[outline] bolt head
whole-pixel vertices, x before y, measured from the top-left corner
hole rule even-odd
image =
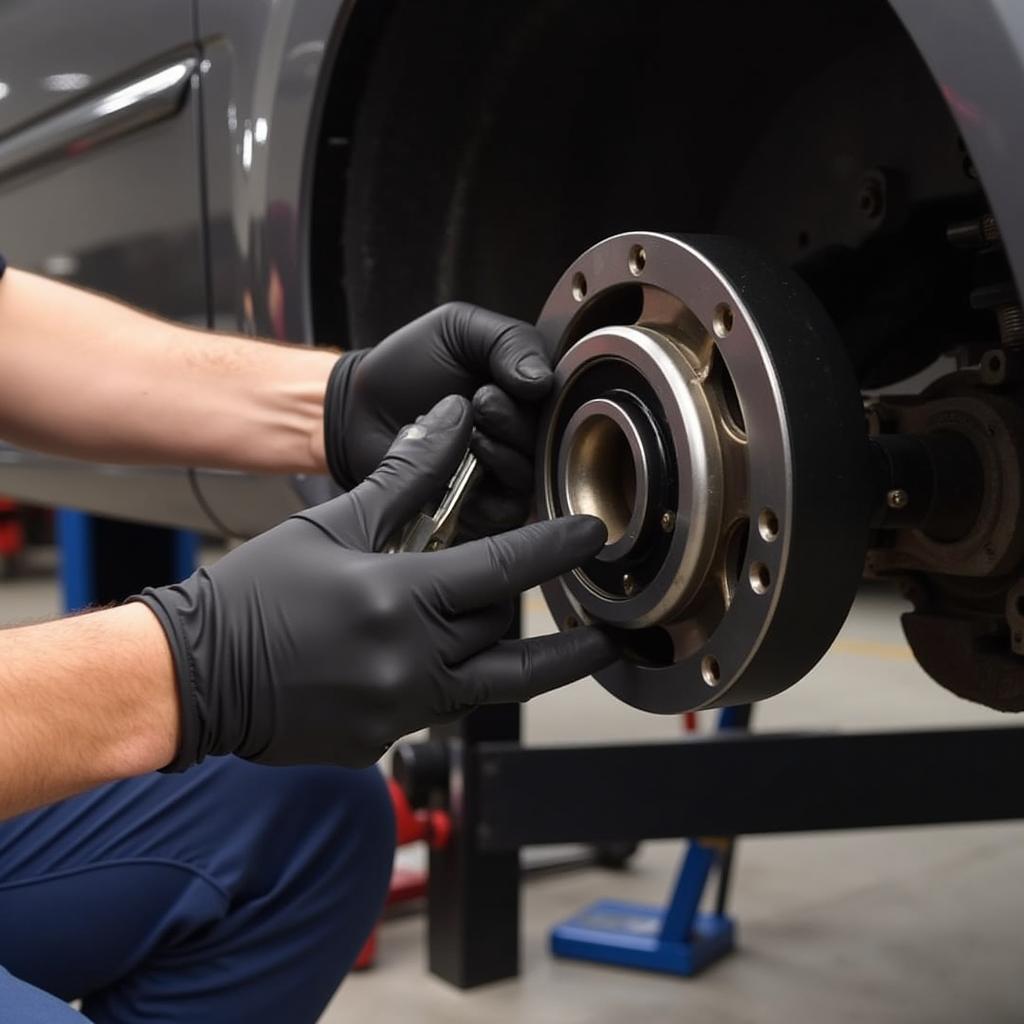
[[[909,496],[907,491],[901,488],[896,488],[887,492],[886,499],[887,506],[893,509],[904,509],[909,503]]]
[[[666,533],[670,533],[674,530],[676,522],[676,513],[670,510],[667,510],[661,515],[660,522],[661,529]]]
[[[622,581],[623,590],[626,596],[630,596],[636,591],[636,582],[630,574],[624,574]]]

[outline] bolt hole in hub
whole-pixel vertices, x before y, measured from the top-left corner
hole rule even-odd
[[[772,542],[777,538],[779,530],[779,525],[778,518],[772,509],[765,508],[760,511],[758,518],[758,529],[761,536],[766,542]]]
[[[556,360],[556,389],[543,417],[538,463],[539,515],[591,514],[608,528],[608,543],[589,563],[543,588],[558,623],[602,623],[619,642],[622,660],[597,676],[607,689],[633,706],[664,713],[760,699],[797,682],[827,649],[850,607],[864,562],[867,455],[859,393],[843,347],[810,292],[749,249],[729,240],[636,232],[608,238],[583,254],[556,285],[538,321]]]

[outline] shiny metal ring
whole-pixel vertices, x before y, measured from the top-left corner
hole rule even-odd
[[[694,438],[694,444],[677,444],[673,451],[677,481],[672,509],[677,517],[667,555],[653,580],[637,592],[615,596],[601,591],[583,571],[578,571],[565,583],[580,606],[599,620],[634,629],[657,624],[690,595],[706,571],[713,552],[709,548],[710,537],[716,536],[721,522],[722,474],[721,454],[717,443],[702,443],[713,436],[712,413],[702,390],[693,386],[695,371],[680,349],[652,331],[624,326],[592,332],[572,346],[556,366],[557,399],[549,413],[548,424],[555,422],[582,370],[599,362],[617,362],[637,370],[654,393],[667,420],[668,434],[677,439]],[[554,501],[557,483],[549,472],[542,483],[547,516],[568,513]],[[560,440],[551,429],[547,429],[549,444],[544,450],[541,462],[550,467]],[[605,562],[620,557],[620,549],[605,549],[599,557]],[[637,519],[643,519],[646,509],[637,503]]]
[[[564,432],[558,458],[558,474],[565,510],[571,514],[589,514],[604,519],[608,529],[608,540],[598,558],[605,561],[614,561],[631,551],[639,538],[649,497],[649,472],[648,455],[636,422],[620,402],[602,398],[585,402],[571,417]]]

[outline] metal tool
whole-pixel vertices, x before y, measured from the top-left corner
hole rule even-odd
[[[434,514],[420,513],[402,530],[400,536],[389,544],[388,552],[427,552],[440,550],[448,546],[454,539],[463,502],[483,471],[474,455],[468,450],[451,479]]]

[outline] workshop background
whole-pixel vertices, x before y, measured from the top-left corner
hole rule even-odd
[[[1023,1017],[1020,922],[1024,909],[1024,824],[938,826],[745,838],[736,845],[728,908],[738,927],[738,949],[692,979],[551,957],[548,948],[550,930],[597,900],[616,899],[661,906],[669,899],[686,845],[677,839],[643,843],[621,870],[582,864],[579,847],[525,850],[524,865],[555,865],[528,876],[523,892],[522,976],[464,993],[431,976],[426,969],[426,924],[420,900],[391,908],[379,930],[374,966],[349,978],[323,1017],[325,1024],[372,1019],[377,1023],[480,1021],[539,1024],[617,1024],[628,1017],[653,1022],[701,1019],[723,1024],[774,1024],[796,1020],[845,1022],[1019,1022]],[[898,613],[905,605],[891,590],[863,588],[846,625],[823,662],[799,685],[754,709],[754,730],[861,730],[1014,724],[1016,719],[957,699],[930,681],[914,661],[900,631]],[[684,721],[628,710],[590,680],[533,701],[524,712],[524,740],[529,744],[687,740]],[[4,553],[17,555],[0,587],[0,622],[5,625],[58,615],[63,607],[56,548],[49,542],[47,514],[11,507],[8,522],[24,523],[25,537],[37,541]],[[553,628],[539,591],[524,596],[525,628],[535,634]],[[426,867],[424,842],[400,849],[395,863],[406,877]],[[660,779],[653,776],[637,800],[657,800]],[[714,712],[697,716],[701,732],[714,728]],[[202,557],[216,557],[219,547],[207,543]],[[714,884],[704,902],[714,902]]]
[[[955,696],[1020,705],[1024,623],[1024,320],[1017,288],[1024,266],[1023,5],[1013,0],[789,0],[785,3],[575,0],[482,4],[477,0],[103,0],[8,0],[0,5],[0,219],[11,264],[107,293],[179,322],[300,343],[369,345],[438,302],[460,298],[563,328],[577,308],[622,347],[654,274],[666,274],[670,329],[688,326],[700,253],[660,232],[703,234],[717,294],[699,341],[741,336],[778,369],[791,332],[758,330],[782,309],[819,328],[812,357],[751,380],[704,366],[717,434],[742,429],[743,407],[807,415],[815,430],[794,429],[765,458],[761,480],[820,498],[834,480],[840,397],[861,428],[858,382],[871,402],[872,451],[892,477],[872,495],[870,571],[892,583],[860,584],[867,509],[832,497],[831,515],[803,500],[800,531],[778,517],[793,505],[748,503],[736,531],[780,561],[810,538],[843,559],[803,557],[805,589],[786,608],[793,665],[807,665],[834,633],[800,626],[800,616],[858,595],[828,653],[800,683],[751,709],[654,716],[630,707],[589,679],[527,705],[518,751],[516,710],[488,708],[430,747],[398,745],[405,786],[392,792],[401,832],[391,907],[324,1020],[550,1022],[709,1020],[718,1023],[1024,1021],[1022,719]],[[184,469],[98,469],[0,446],[0,557],[0,624],[31,621],[113,600],[184,575],[224,549],[211,534],[249,536],[324,496],[324,481]],[[709,539],[717,555],[733,554],[732,593],[761,596],[801,579]],[[810,290],[785,303],[771,287],[734,302],[735,285],[759,267],[754,252],[795,270]],[[531,591],[522,605],[526,633],[554,629],[544,597]],[[601,843],[516,843],[541,826]],[[848,361],[856,365],[844,396],[813,385]],[[706,235],[730,235],[753,248],[726,272],[729,252]],[[899,621],[913,606],[917,652],[941,686],[918,665]],[[740,632],[753,654],[772,624]],[[786,459],[809,439],[814,457],[794,468]]]

